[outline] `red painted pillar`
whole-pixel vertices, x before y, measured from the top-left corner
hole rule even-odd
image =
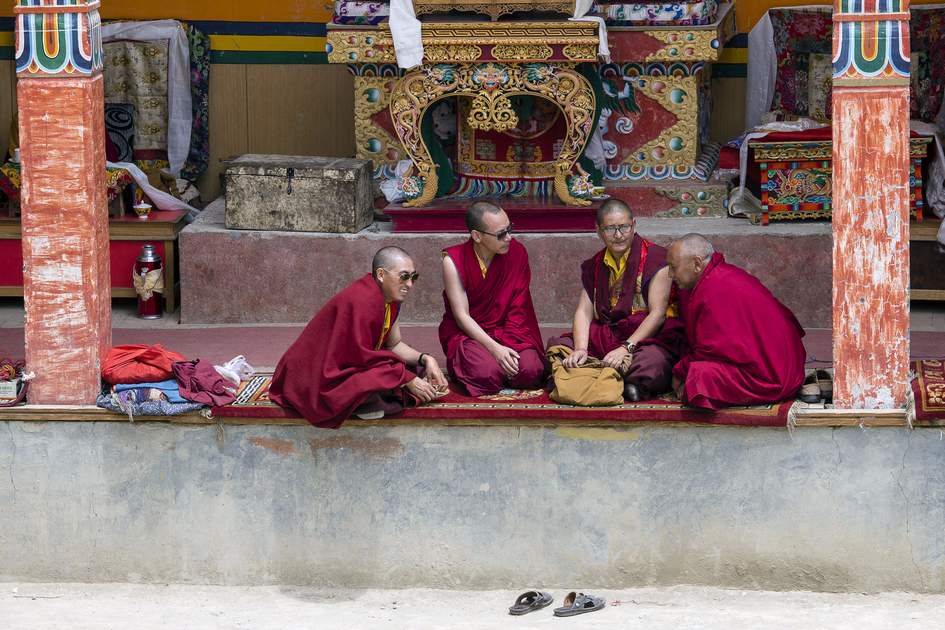
[[[909,328],[909,11],[908,0],[835,0],[833,19],[833,334],[835,372],[834,399],[836,407],[854,409],[905,408],[908,388]]]
[[[22,235],[24,278],[26,361],[28,370],[37,374],[28,394],[30,404],[94,404],[99,387],[101,362],[111,343],[108,220],[105,177],[102,53],[98,1],[76,0],[79,4],[57,5],[55,0],[20,0],[14,10],[16,17],[16,61],[22,173]]]

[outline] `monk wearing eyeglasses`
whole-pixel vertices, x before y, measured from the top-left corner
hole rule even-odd
[[[638,235],[631,208],[623,201],[611,199],[603,203],[597,211],[598,234],[605,247],[581,265],[582,286],[573,320],[572,332],[549,340],[549,347],[562,344],[574,350],[562,363],[567,367],[579,367],[592,356],[624,374],[624,397],[633,402],[658,396],[671,388],[673,366],[684,349],[685,337],[682,322],[678,317],[675,292],[666,264],[666,249]]]
[[[372,259],[372,274],[366,274],[330,299],[319,311],[279,361],[269,389],[269,398],[278,405],[294,409],[315,426],[335,429],[352,415],[365,419],[376,419],[398,413],[407,405],[428,402],[446,393],[447,382],[435,358],[428,354],[416,350],[403,341],[397,319],[401,303],[406,299],[419,277],[412,259],[404,250],[394,246],[381,248]]]
[[[475,202],[466,212],[466,224],[471,236],[468,240],[443,251],[443,268],[445,313],[439,328],[439,338],[447,358],[447,371],[474,396],[492,395],[507,386],[521,389],[536,388],[543,384],[546,369],[540,332],[530,293],[530,268],[526,249],[512,237],[513,227],[506,213],[496,205],[488,202]]]

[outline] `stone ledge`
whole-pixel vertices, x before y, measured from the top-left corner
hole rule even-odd
[[[396,243],[412,253],[423,279],[401,313],[404,321],[438,324],[443,311],[440,265],[440,250],[464,239],[460,234],[390,234],[377,224],[357,234],[301,233],[227,230],[223,224],[223,202],[218,199],[180,234],[181,286],[181,324],[217,324],[305,322],[334,294],[369,269],[371,257],[378,248]],[[832,252],[831,226],[827,223],[775,224],[763,227],[751,225],[748,221],[729,218],[638,218],[638,232],[662,245],[693,230],[707,235],[729,260],[759,277],[797,316],[806,328],[831,328],[831,286]],[[530,252],[533,297],[540,322],[570,322],[580,287],[579,264],[602,247],[595,233],[529,233],[516,236]]]
[[[0,409],[0,421],[53,422],[97,422],[145,424],[153,423],[191,425],[309,426],[309,422],[299,418],[264,418],[208,417],[196,411],[176,416],[137,416],[132,423],[125,417],[101,408],[92,406],[72,406],[26,405],[26,406]],[[379,420],[349,420],[344,423],[346,427],[398,426],[453,427],[475,426],[555,427],[559,426],[597,428],[631,428],[643,426],[719,427],[736,426],[674,422],[622,422],[574,419],[559,420],[509,419],[424,419],[420,420],[388,418]],[[795,413],[794,427],[838,428],[843,427],[908,427],[905,409],[872,411],[807,408],[799,406]],[[742,429],[756,429],[772,427],[735,427]],[[916,427],[935,425],[914,423]]]

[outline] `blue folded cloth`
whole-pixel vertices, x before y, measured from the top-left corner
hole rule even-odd
[[[130,384],[119,384],[115,385],[115,392],[121,392],[131,390],[143,390],[156,389],[161,391],[170,403],[187,403],[191,402],[182,397],[180,394],[178,383],[174,378],[159,382]]]

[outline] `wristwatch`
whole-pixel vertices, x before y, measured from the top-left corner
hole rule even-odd
[[[628,340],[623,344],[627,351],[631,354],[634,352],[636,346],[636,342],[630,341]]]

